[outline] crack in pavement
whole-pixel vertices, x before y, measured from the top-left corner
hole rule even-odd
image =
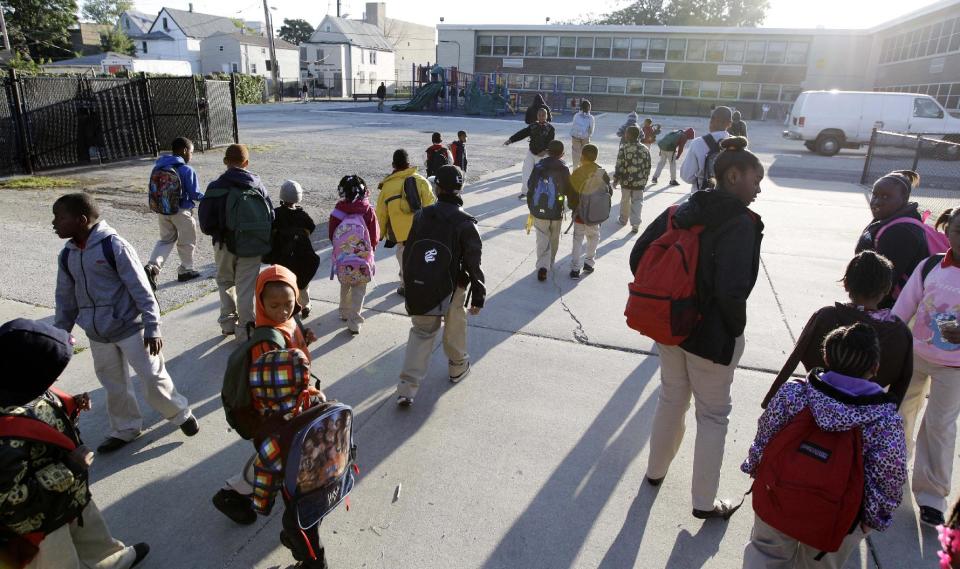
[[[763,271],[772,293],[781,316],[781,319],[790,337],[793,344],[796,344],[797,339],[788,321],[783,305],[777,292],[774,287],[770,273],[761,255],[760,261]]]
[[[572,334],[577,343],[588,346],[592,345],[582,323],[566,302],[562,288],[557,281],[556,276],[556,271],[551,271],[551,281],[557,290],[561,307],[570,317],[574,321],[575,325]]]

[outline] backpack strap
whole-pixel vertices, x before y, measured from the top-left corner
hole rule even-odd
[[[261,326],[253,329],[253,330],[250,336],[251,347],[263,342],[267,342],[275,345],[280,349],[284,349],[286,346],[286,338],[276,329],[269,326]]]
[[[68,247],[64,247],[60,253],[58,261],[61,269],[71,280],[71,281],[75,281],[69,269],[68,260],[70,251]]]
[[[876,245],[882,236],[890,227],[903,224],[908,224],[916,226],[923,229],[925,225],[923,221],[910,217],[899,217],[882,226],[877,233],[874,240]]]
[[[41,420],[23,416],[0,415],[0,437],[24,439],[43,443],[62,448],[68,451],[72,451],[77,447],[76,443],[64,434]]]
[[[710,152],[713,153],[720,152],[721,148],[719,144],[716,140],[712,135],[713,134],[708,133],[701,137],[707,145]]]
[[[340,210],[335,208],[331,213],[331,216],[336,218],[342,221],[349,215]]]
[[[921,282],[924,282],[928,276],[936,266],[942,263],[945,257],[945,254],[938,254],[932,256],[925,260],[921,270]]]
[[[101,251],[109,266],[115,271],[117,271],[117,263],[115,253],[112,246],[114,235],[109,235],[100,241]],[[59,266],[70,279],[75,281],[69,267],[68,260],[70,252],[70,248],[64,247],[61,251],[58,258]]]

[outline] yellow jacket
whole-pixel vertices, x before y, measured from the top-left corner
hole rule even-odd
[[[417,173],[417,167],[410,168],[392,173],[381,182],[376,208],[376,213],[380,226],[381,234],[399,243],[405,242],[412,226],[414,214],[410,210],[407,202],[403,195],[403,186],[406,178],[413,176],[416,180],[422,208],[432,204],[436,201],[429,181]],[[397,196],[400,199],[389,199]]]

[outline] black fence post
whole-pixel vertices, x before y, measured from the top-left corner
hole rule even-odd
[[[199,147],[202,154],[206,150],[207,142],[203,126],[203,121],[201,115],[200,103],[201,95],[200,89],[203,84],[204,78],[194,75],[193,80],[194,105],[196,122],[200,141]]]
[[[878,131],[876,127],[874,127],[871,132],[871,136],[865,161],[860,181],[861,186],[866,184],[870,166],[874,152]]]
[[[911,169],[913,171],[917,171],[920,155],[922,144],[922,140],[923,140],[921,135],[917,135],[914,160]]]
[[[237,77],[236,73],[231,73],[230,80],[230,86],[231,108],[233,125],[233,135],[234,143],[239,143],[238,121],[237,106]]]
[[[20,90],[20,80],[15,69],[11,68],[9,71],[9,75],[11,94],[13,105],[13,118],[15,122],[19,141],[21,148],[21,160],[26,174],[34,174],[33,164],[28,137],[25,110],[22,103],[22,98]]]
[[[158,157],[160,148],[159,142],[156,129],[155,119],[153,105],[153,95],[150,81],[145,72],[141,72],[140,76],[142,83],[142,92],[144,99],[147,112],[147,123],[149,131],[149,136],[152,143],[152,149],[154,157]]]

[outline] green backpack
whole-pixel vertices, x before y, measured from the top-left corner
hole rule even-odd
[[[660,149],[664,151],[675,151],[680,141],[681,137],[685,134],[683,130],[676,130],[669,133],[660,140],[657,143]]]
[[[264,326],[254,329],[249,340],[235,349],[229,357],[223,379],[221,394],[222,404],[229,426],[244,439],[253,439],[264,420],[253,406],[249,379],[249,372],[251,365],[250,350],[260,343],[268,342],[276,346],[276,349],[284,349],[287,341],[279,331],[272,327]]]
[[[273,213],[266,199],[258,188],[240,185],[230,188],[219,188],[211,189],[205,194],[205,198],[222,198],[226,200],[225,209],[226,213],[224,241],[228,250],[238,257],[260,257],[270,252],[271,245]]]

